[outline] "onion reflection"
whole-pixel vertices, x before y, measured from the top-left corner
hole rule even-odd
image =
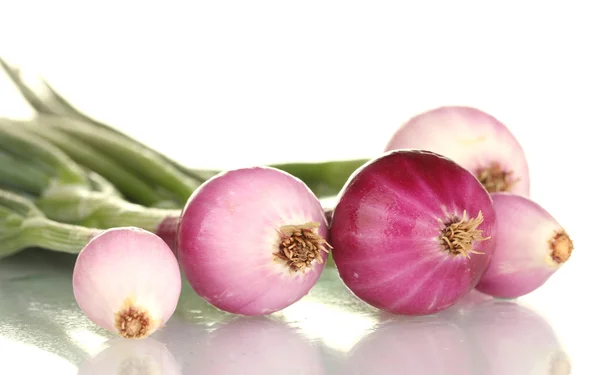
[[[540,375],[567,375],[571,373],[570,361],[549,323],[541,316],[532,310],[513,301],[492,300],[475,306],[462,317],[463,325],[473,345],[478,347],[483,353],[488,365],[490,375],[508,375],[517,374]]]
[[[298,375],[318,375],[323,373],[321,358],[317,347],[306,340],[291,327],[283,323],[263,317],[252,318],[246,317],[239,317],[232,320],[218,324],[216,328],[198,339],[194,339],[190,335],[187,342],[177,343],[181,351],[173,352],[175,356],[182,361],[184,374],[234,375],[238,374],[249,375],[257,374],[264,375],[275,374]]]
[[[357,375],[374,375],[396,373],[411,375],[456,375],[487,374],[475,359],[478,353],[473,353],[466,334],[459,326],[448,320],[437,317],[398,319],[387,321],[379,326],[375,331],[364,338],[351,350],[343,373]]]
[[[476,296],[472,300],[435,316],[412,318],[398,317],[384,321],[376,330],[362,339],[349,353],[342,373],[355,375],[366,374],[373,375],[395,373],[421,375],[425,374],[446,375],[467,375],[471,374],[500,375],[526,374],[531,375],[570,375],[570,362],[552,328],[544,318],[530,309],[513,301],[502,301]]]
[[[142,374],[155,375],[182,375],[178,364],[165,345],[151,338],[140,340],[128,340],[119,338],[111,341],[108,347],[81,365],[78,372],[79,375],[138,375]]]

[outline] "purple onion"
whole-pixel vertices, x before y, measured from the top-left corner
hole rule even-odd
[[[387,153],[367,163],[355,172],[341,192],[339,201],[333,213],[331,231],[332,254],[342,280],[354,294],[371,305],[397,314],[430,314],[452,306],[475,286],[488,265],[495,247],[495,216],[490,195],[471,173],[449,159],[428,151],[400,150]]]

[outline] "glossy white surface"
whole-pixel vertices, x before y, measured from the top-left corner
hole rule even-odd
[[[494,300],[474,292],[458,305],[434,316],[408,318],[385,314],[367,306],[348,293],[333,268],[328,268],[315,288],[303,299],[291,307],[267,317],[251,318],[235,316],[218,311],[205,303],[186,286],[176,313],[164,328],[147,340],[126,340],[115,337],[90,323],[77,307],[71,291],[71,272],[75,257],[36,250],[29,250],[0,262],[0,373],[19,375],[45,373],[70,375],[207,374],[306,374],[359,374],[372,375],[397,373],[421,375],[499,375],[532,374],[538,375],[596,374],[597,369],[595,347],[586,343],[598,333],[594,315],[586,311],[583,304],[571,304],[585,299],[569,299],[570,292],[560,288],[552,293],[531,294],[534,303]],[[570,304],[564,315],[550,312]],[[576,333],[584,329],[585,337]]]

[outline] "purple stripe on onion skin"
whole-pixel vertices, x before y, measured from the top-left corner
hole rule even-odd
[[[492,197],[497,217],[496,250],[488,268],[476,288],[482,292],[500,298],[516,298],[529,293],[539,288],[570,259],[573,249],[573,243],[566,231],[548,211],[529,198],[509,193],[493,193]]]
[[[357,297],[374,306],[396,314],[423,315],[438,312],[457,302],[476,285],[489,263],[495,247],[495,216],[490,195],[473,175],[450,159],[431,152],[419,150],[398,150],[384,154],[361,167],[351,178],[341,192],[339,202],[334,211],[331,226],[332,255],[342,280]],[[381,180],[380,175],[393,182],[397,194],[391,194],[387,189],[382,189],[372,182]],[[430,210],[426,212],[414,205],[403,205],[404,200],[429,200]],[[379,212],[373,209],[372,202],[385,202],[378,207]],[[389,262],[383,262],[384,256]]]
[[[393,135],[385,147],[385,151],[400,149],[419,149],[428,150],[445,156],[453,160],[474,174],[479,179],[489,192],[508,191],[525,196],[529,195],[530,186],[529,179],[529,170],[524,151],[517,140],[507,127],[494,117],[478,109],[464,106],[445,106],[423,112],[413,117],[403,124]]]
[[[197,294],[219,309],[232,313],[244,315],[264,315],[283,309],[306,295],[319,278],[326,263],[330,247],[327,242],[329,231],[324,211],[318,199],[302,181],[285,172],[269,167],[235,169],[215,176],[198,188],[189,200],[182,212],[177,239],[179,261],[190,284]]]
[[[412,273],[419,272],[419,273],[426,272],[440,263],[430,258],[408,261],[404,258],[401,262],[395,257],[389,257],[388,262],[393,261],[397,263],[409,264],[410,265],[388,275],[380,276],[382,263],[369,262],[356,270],[360,270],[360,275],[357,271],[352,275],[357,278],[362,277],[368,280],[372,280],[372,283],[357,283],[354,290],[365,293],[372,291],[375,293],[374,289],[378,289],[383,286],[394,285],[399,278],[404,278]]]
[[[391,305],[390,309],[393,311],[399,308],[405,308],[407,302],[411,302],[414,298],[419,298],[422,290],[427,290],[426,286],[430,284],[431,280],[440,276],[440,270],[444,264],[443,262],[437,262],[437,263],[427,268],[422,267],[418,270],[421,275],[419,279],[415,281],[410,290],[405,295],[399,295],[395,302]],[[435,306],[435,299],[439,293],[436,291],[441,290],[434,284],[434,292],[432,295],[432,300]],[[438,283],[435,279],[433,283]],[[427,308],[431,308],[431,305]]]

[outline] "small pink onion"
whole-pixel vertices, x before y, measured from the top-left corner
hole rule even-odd
[[[176,258],[167,244],[153,233],[134,227],[109,229],[94,237],[78,255],[73,272],[73,289],[76,301],[83,312],[91,321],[109,331],[116,333],[125,338],[146,338],[160,328],[170,319],[177,305],[181,290],[181,276]]]
[[[327,259],[327,245],[328,230],[324,212],[318,199],[302,181],[285,172],[269,167],[257,167],[227,171],[212,178],[199,187],[190,198],[182,213],[177,240],[178,258],[188,281],[197,294],[216,307],[227,312],[245,315],[263,315],[285,308],[303,297],[314,285],[320,276]]]
[[[495,244],[495,214],[489,194],[472,174],[451,160],[431,152],[415,150],[399,150],[387,153],[367,163],[356,171],[341,192],[339,201],[333,213],[331,228],[332,254],[342,280],[354,294],[371,305],[394,313],[405,314],[430,314],[449,307],[457,302],[475,286],[489,263]]]
[[[524,152],[518,141],[505,125],[494,117],[478,109],[464,106],[444,106],[421,113],[405,122],[393,135],[386,146],[385,151],[397,149],[420,149],[432,151],[450,158],[474,174],[486,188],[489,192],[508,191],[528,197],[530,187],[528,166]]]
[[[573,250],[573,243],[566,231],[544,208],[529,198],[509,193],[493,193],[492,197],[497,219],[496,251],[487,270],[476,287],[481,292],[500,298],[516,298],[532,292],[540,287],[557,271],[568,261]]]

